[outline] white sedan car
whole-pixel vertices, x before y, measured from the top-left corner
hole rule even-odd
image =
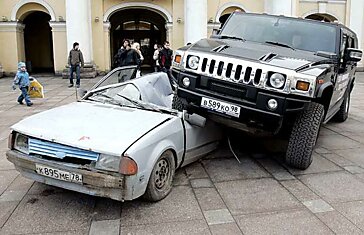
[[[221,137],[221,133],[218,126],[197,115],[191,115],[171,109],[173,93],[167,75],[163,73],[155,73],[131,80],[129,76],[133,75],[134,67],[114,69],[79,101],[43,112],[24,119],[11,127],[12,131],[9,137],[9,149],[6,154],[8,159],[23,176],[39,182],[92,195],[106,197],[121,201],[134,199],[143,195],[147,199],[153,201],[161,200],[168,195],[172,188],[172,183],[176,168],[184,166],[198,159],[215,149]]]

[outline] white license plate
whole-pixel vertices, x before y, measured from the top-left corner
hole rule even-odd
[[[225,102],[207,98],[203,97],[202,98],[201,103],[201,107],[203,107],[211,110],[229,115],[235,117],[239,117],[240,113],[240,107],[235,105],[231,104]]]
[[[81,174],[74,173],[70,172],[64,171],[46,166],[36,164],[36,172],[41,175],[56,179],[60,180],[82,184],[82,182],[83,178]]]

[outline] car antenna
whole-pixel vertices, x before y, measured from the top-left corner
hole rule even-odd
[[[230,150],[236,159],[239,163],[240,165],[241,163],[241,162],[238,157],[235,153],[233,149],[230,141],[230,137],[228,135],[227,141],[228,139],[228,143]]]

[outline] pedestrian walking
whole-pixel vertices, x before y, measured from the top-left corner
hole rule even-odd
[[[21,93],[17,100],[19,104],[23,104],[23,100],[25,100],[27,106],[32,106],[33,104],[30,99],[28,93],[28,89],[30,84],[29,75],[26,69],[26,66],[24,62],[19,62],[18,65],[18,70],[15,77],[13,81],[13,87],[12,85],[13,90],[15,90],[17,85],[21,91]]]
[[[171,84],[172,86],[175,82],[172,77],[171,72],[171,68],[173,57],[173,52],[170,48],[170,45],[168,41],[165,41],[163,48],[159,53],[159,64],[162,72],[166,72],[168,76]]]
[[[153,58],[154,64],[153,62],[154,71],[157,72],[160,70],[159,62],[158,58],[159,60],[159,53],[161,49],[161,48],[162,47],[157,44],[154,45],[154,51]]]
[[[70,67],[70,85],[67,87],[73,87],[74,84],[73,79],[73,74],[75,71],[76,75],[76,87],[79,88],[80,86],[80,71],[81,67],[84,67],[84,61],[82,53],[80,49],[79,48],[79,43],[75,42],[71,51],[69,52],[68,63]]]
[[[138,55],[138,66],[137,70],[136,77],[140,77],[141,75],[141,65],[144,60],[144,58],[140,49],[140,44],[138,42],[134,42],[132,46],[132,49],[136,51]]]

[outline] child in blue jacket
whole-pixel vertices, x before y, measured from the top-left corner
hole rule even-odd
[[[33,104],[30,100],[28,93],[28,89],[30,84],[29,75],[27,71],[26,70],[26,66],[24,62],[19,62],[18,65],[18,70],[13,82],[13,87],[14,91],[16,89],[16,85],[18,85],[20,90],[21,90],[21,94],[18,98],[18,100],[17,100],[19,104],[23,104],[23,100],[25,99],[26,105],[29,106],[33,105]]]

